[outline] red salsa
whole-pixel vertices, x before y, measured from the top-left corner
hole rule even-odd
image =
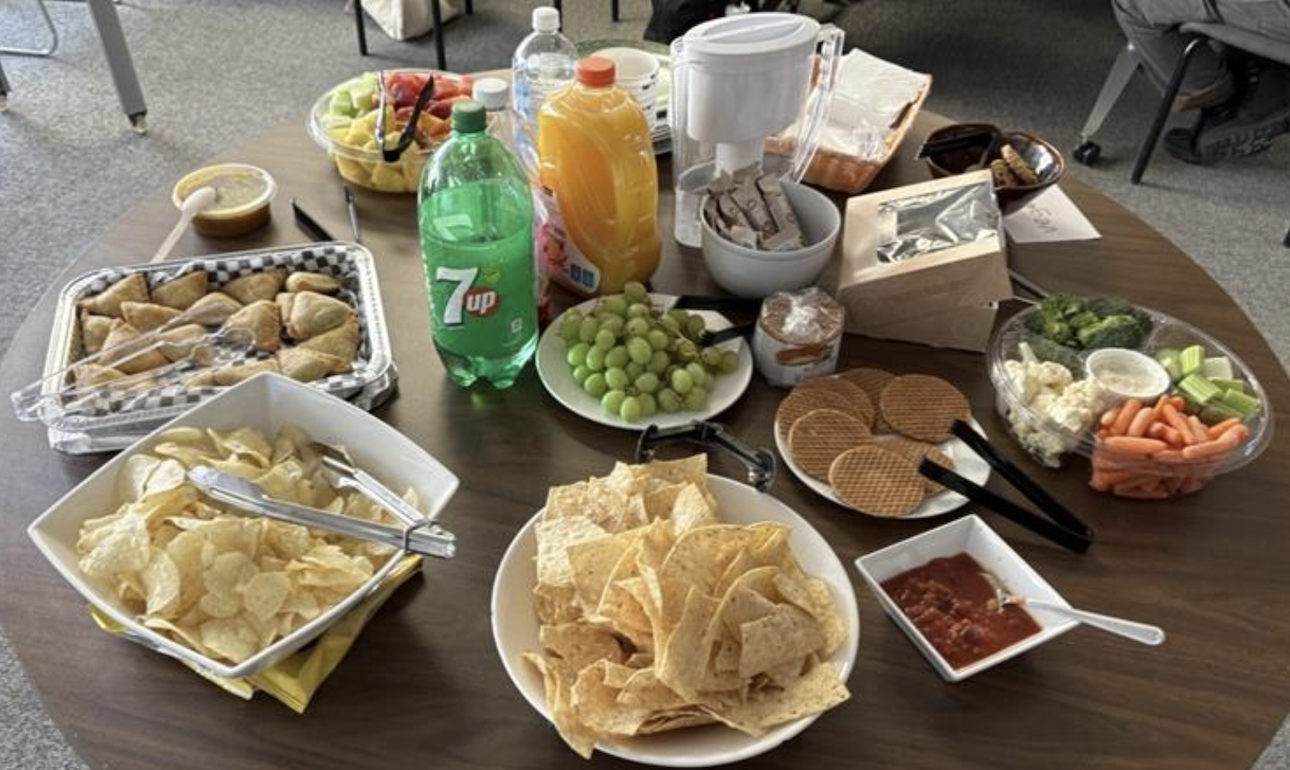
[[[882,583],[881,587],[953,668],[962,668],[989,656],[1039,632],[1042,628],[1022,607],[1010,604],[1002,607],[998,604],[993,587],[983,574],[984,569],[970,554],[962,553],[948,558],[936,558],[924,565],[900,574]]]

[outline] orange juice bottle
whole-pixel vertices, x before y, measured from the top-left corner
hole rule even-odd
[[[658,178],[650,130],[640,106],[614,85],[614,62],[604,57],[588,57],[578,62],[575,83],[547,98],[538,115],[538,148],[540,184],[536,246],[542,268],[551,279],[582,295],[618,293],[628,281],[646,282],[658,267],[661,245],[657,230]]]

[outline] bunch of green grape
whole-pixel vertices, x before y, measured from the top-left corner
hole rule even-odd
[[[572,368],[572,377],[590,395],[599,399],[605,412],[632,423],[652,416],[657,412],[703,411],[716,376],[734,372],[738,366],[738,353],[699,345],[706,325],[701,317],[676,308],[662,313],[653,309],[645,286],[638,282],[628,282],[622,294],[602,297],[589,315],[572,308],[558,319],[558,330],[567,347],[567,362]]]

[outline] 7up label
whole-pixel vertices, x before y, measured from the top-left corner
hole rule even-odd
[[[440,266],[435,269],[431,290],[431,299],[437,336],[457,353],[467,355],[496,355],[499,348],[522,345],[532,333],[536,319],[528,320],[535,312],[534,307],[526,307],[523,299],[529,278],[521,274],[518,281],[507,281],[503,271],[496,268],[460,268]]]

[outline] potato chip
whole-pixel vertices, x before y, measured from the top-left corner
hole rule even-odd
[[[270,619],[280,611],[285,600],[292,588],[292,584],[286,573],[279,571],[260,572],[247,581],[242,590],[244,604],[249,613],[262,621]]]
[[[125,502],[134,502],[143,498],[145,493],[147,481],[153,472],[162,462],[158,458],[145,454],[138,454],[127,458],[123,464],[118,478],[121,494]]]
[[[141,577],[145,591],[145,614],[167,616],[177,607],[180,596],[181,580],[178,568],[166,551],[153,546],[148,565],[142,570]]]

